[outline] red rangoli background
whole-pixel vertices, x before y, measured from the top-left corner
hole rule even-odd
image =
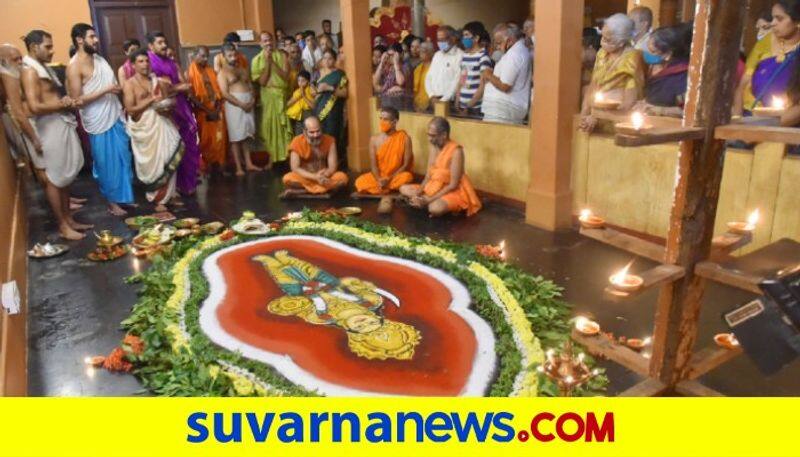
[[[241,247],[219,256],[218,263],[227,284],[226,295],[217,310],[217,317],[224,330],[247,344],[275,353],[288,355],[303,369],[326,381],[358,390],[402,395],[455,396],[462,391],[471,372],[477,344],[472,328],[457,314],[448,310],[452,298],[448,289],[435,278],[415,269],[390,262],[364,258],[312,240],[278,239]],[[356,356],[349,350],[344,330],[335,327],[310,324],[299,318],[273,315],[266,308],[269,301],[283,294],[260,263],[250,260],[255,255],[268,254],[281,249],[287,249],[292,255],[314,264],[337,277],[356,277],[373,283],[398,297],[401,303],[400,309],[388,303],[384,307],[385,318],[413,325],[421,332],[422,338],[411,360],[372,360]]]

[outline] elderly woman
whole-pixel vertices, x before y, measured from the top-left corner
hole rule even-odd
[[[755,44],[746,61],[746,70],[736,94],[732,113],[736,115],[748,114],[756,107],[770,104],[773,97],[785,97],[788,88],[794,66],[798,65],[799,58],[798,47],[800,43],[800,0],[781,0],[774,3],[772,10],[772,25],[770,33]]]
[[[645,72],[641,52],[631,47],[631,39],[634,28],[634,22],[622,13],[611,15],[605,22],[602,31],[601,48],[598,52],[590,83],[583,101],[581,113],[582,117],[580,125],[581,131],[590,132],[596,126],[597,120],[591,114],[592,103],[597,92],[602,92],[606,98],[620,101],[619,109],[623,111],[632,107],[637,100],[641,98],[644,87]]]
[[[661,116],[682,117],[687,87],[689,56],[691,44],[692,28],[691,22],[672,27],[662,27],[652,32],[644,52],[644,60],[650,67],[650,74],[645,87],[645,99],[637,103],[636,110],[646,112],[652,115]]]

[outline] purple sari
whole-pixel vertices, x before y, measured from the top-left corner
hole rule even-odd
[[[756,100],[754,104],[749,107],[744,107],[751,110],[760,104],[765,105],[770,105],[773,96],[785,96],[788,88],[792,73],[792,69],[797,59],[798,52],[796,50],[786,54],[783,62],[778,62],[774,56],[760,61],[755,70],[752,76],[751,83],[752,92]]]
[[[185,151],[177,172],[177,189],[183,194],[191,194],[196,190],[200,164],[200,153],[197,134],[198,130],[196,121],[190,104],[185,94],[180,93],[176,95],[176,104],[173,110],[173,118],[185,146]],[[168,77],[174,85],[180,83],[178,66],[169,58],[159,56],[151,51],[148,52],[152,71],[159,77]]]

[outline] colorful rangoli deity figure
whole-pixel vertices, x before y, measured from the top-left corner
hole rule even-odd
[[[421,333],[411,325],[385,319],[381,314],[386,298],[399,307],[399,300],[388,292],[378,288],[372,283],[351,277],[338,278],[310,263],[291,256],[287,250],[281,250],[269,255],[254,255],[253,260],[261,263],[285,295],[270,301],[266,307],[271,313],[282,316],[296,316],[311,324],[336,326],[346,331],[349,349],[357,355],[369,359],[389,359],[410,360],[421,339]]]

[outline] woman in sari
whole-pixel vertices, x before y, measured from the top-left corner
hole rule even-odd
[[[632,107],[636,101],[640,99],[643,94],[645,76],[644,65],[641,52],[633,48],[631,44],[631,38],[634,27],[633,21],[624,14],[619,13],[611,16],[605,21],[602,31],[601,48],[598,52],[591,80],[582,104],[580,130],[587,132],[592,131],[597,123],[597,119],[592,116],[592,103],[597,92],[602,92],[606,99],[621,101],[618,110],[625,111]]]
[[[800,43],[800,0],[781,0],[774,3],[772,10],[773,21],[771,31],[753,47],[746,61],[746,70],[736,94],[733,109],[733,115],[749,115],[755,107],[772,104],[773,97],[785,97],[794,67],[800,62],[798,47]]]
[[[344,72],[336,67],[337,52],[331,49],[324,51],[321,63],[320,76],[316,84],[317,94],[314,113],[321,121],[323,133],[332,136],[336,139],[337,152],[344,151],[344,108],[347,95],[347,78]],[[341,156],[347,156],[342,152]]]
[[[635,110],[645,112],[650,115],[661,116],[682,117],[688,80],[688,68],[692,31],[692,23],[686,23],[671,27],[662,27],[652,32],[646,48],[643,52],[644,60],[650,67],[650,74],[645,87],[645,99],[636,104]]]

